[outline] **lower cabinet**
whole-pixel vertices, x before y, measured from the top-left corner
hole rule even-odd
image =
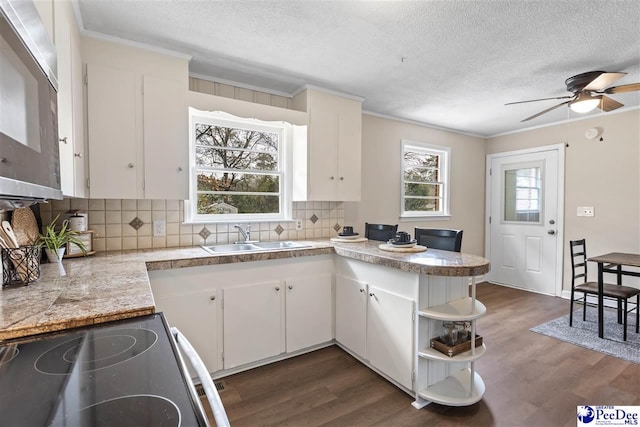
[[[414,320],[415,316],[414,299],[390,292],[356,279],[337,274],[336,279],[336,340],[353,353],[368,362],[375,368],[409,390],[413,390],[414,354]]]
[[[157,311],[164,312],[169,324],[176,327],[187,337],[198,352],[208,369],[213,372],[222,368],[220,362],[216,324],[218,323],[219,303],[216,289],[191,290],[181,291],[179,285],[159,290],[160,284],[154,290],[154,297]],[[195,377],[195,372],[190,373]]]
[[[153,271],[148,271],[157,310],[164,312],[170,325],[178,327],[189,339],[211,372],[234,370],[238,371],[294,352],[330,342],[333,338],[333,257],[328,255],[279,260],[260,261]]]
[[[282,335],[283,326],[282,317],[283,297],[284,293],[282,281],[273,281],[249,285],[229,287],[224,288],[224,328],[224,369],[231,369],[248,363],[278,355],[284,351]]]

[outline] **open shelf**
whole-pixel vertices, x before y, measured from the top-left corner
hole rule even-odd
[[[448,362],[469,362],[474,361],[479,358],[483,356],[486,351],[486,347],[483,342],[482,346],[476,347],[476,351],[475,354],[472,354],[471,350],[461,353],[452,357],[450,357],[436,350],[431,348],[427,348],[423,349],[418,352],[419,357],[432,360],[436,360]]]
[[[463,369],[457,373],[419,392],[418,395],[422,398],[429,401],[450,406],[465,406],[473,404],[480,401],[485,391],[485,385],[480,375],[475,372],[473,390],[469,394],[469,389],[471,382],[471,373],[470,369]]]
[[[472,310],[472,297],[465,297],[447,303],[419,310],[419,315],[425,317],[437,320],[453,321],[462,320],[473,320],[478,318],[485,314],[486,308],[481,302],[476,299],[474,309]]]

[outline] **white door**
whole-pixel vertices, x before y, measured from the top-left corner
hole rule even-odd
[[[332,326],[333,315],[332,310],[332,279],[331,274],[316,276],[310,276],[303,279],[289,279],[285,281],[286,287],[286,351],[291,352],[329,341],[333,339]]]
[[[410,299],[369,286],[369,301],[368,323],[367,334],[367,348],[369,361],[375,367],[408,389],[412,389],[414,319],[414,302]]]
[[[558,256],[562,254],[562,213],[563,181],[560,158],[563,153],[561,148],[556,146],[550,149],[531,150],[493,155],[488,157],[488,190],[489,224],[487,255],[491,262],[491,270],[488,276],[490,281],[550,295],[559,295],[561,291],[561,260]]]
[[[367,357],[366,350],[367,292],[367,284],[341,275],[336,275],[336,341],[343,345],[351,351],[364,359]]]
[[[272,281],[258,284],[228,288],[224,288],[223,328],[224,370],[277,355],[284,352],[282,313],[283,295],[284,284],[280,281]]]

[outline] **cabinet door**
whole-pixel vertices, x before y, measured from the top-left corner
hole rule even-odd
[[[338,176],[337,164],[338,152],[338,115],[335,111],[331,111],[323,108],[311,108],[309,112],[310,121],[309,126],[309,138],[310,140],[308,158],[309,166],[309,200],[336,200]]]
[[[285,280],[286,290],[286,351],[291,352],[332,340],[332,281],[331,275],[327,275]]]
[[[56,11],[62,13],[55,13],[55,44],[57,56],[58,78],[58,122],[60,169],[60,177],[61,189],[64,196],[74,196],[75,187],[74,178],[74,155],[73,146],[74,142],[73,93],[71,62],[71,30],[65,14],[62,5],[54,4]]]
[[[221,369],[220,353],[218,347],[217,331],[218,315],[218,300],[215,289],[210,289],[160,295],[154,292],[154,298],[157,310],[163,312],[170,326],[177,327],[189,340],[205,364],[209,372],[214,372]],[[195,373],[187,363],[191,376],[195,377]]]
[[[138,180],[138,171],[141,167],[137,161],[136,130],[136,78],[135,73],[96,64],[87,64],[88,85],[87,89],[89,153],[90,193],[91,198],[108,198],[112,199],[131,198],[142,198],[142,187]]]
[[[74,196],[80,198],[87,198],[87,163],[85,133],[85,122],[84,115],[85,111],[84,102],[83,62],[82,64],[80,34],[76,24],[73,9],[69,12],[73,17],[73,21],[71,33],[71,73],[72,95],[73,139],[74,177]],[[56,8],[58,4],[67,4],[60,2],[56,2]]]
[[[360,103],[353,101],[345,101],[346,104],[340,114],[338,120],[338,145],[337,160],[338,164],[337,199],[343,201],[360,201],[361,197],[361,110]]]
[[[368,359],[373,366],[407,388],[412,390],[412,377],[414,353],[413,339],[414,335],[414,304],[413,300],[369,286],[369,305],[367,339]]]
[[[224,370],[277,355],[284,351],[283,323],[282,318],[283,313],[282,308],[284,300],[284,284],[280,281],[262,283],[223,289],[224,305],[223,313],[224,323],[224,336],[223,340],[224,352]]]
[[[143,80],[144,90],[143,101],[144,133],[144,167],[145,183],[144,188],[145,198],[152,199],[184,200],[188,198],[188,170],[187,163],[189,142],[187,125],[188,119],[188,111],[185,100],[187,91],[185,85],[178,81],[157,78],[144,75]]]
[[[367,284],[341,275],[336,275],[336,340],[354,353],[365,360],[367,356]]]

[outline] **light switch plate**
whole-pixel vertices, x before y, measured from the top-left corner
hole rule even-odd
[[[594,207],[577,207],[577,216],[589,217],[593,217],[594,215]]]

